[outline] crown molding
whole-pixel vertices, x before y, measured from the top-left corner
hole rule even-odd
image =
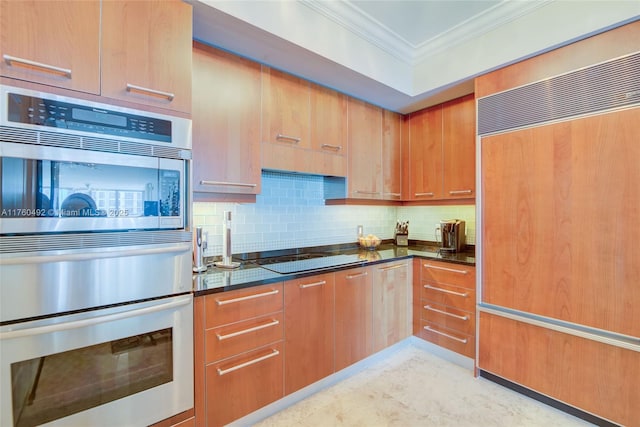
[[[364,12],[348,1],[304,0],[297,0],[302,4],[330,19],[347,30],[410,66],[426,61],[429,57],[466,41],[471,40],[479,36],[557,0],[517,1],[505,0],[481,13],[460,23],[443,33],[433,38],[416,45],[411,43],[374,18]]]

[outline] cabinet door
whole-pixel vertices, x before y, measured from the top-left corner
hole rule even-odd
[[[348,151],[347,114],[347,99],[346,95],[324,87],[314,84],[310,84],[310,127],[311,149],[339,156],[346,156]]]
[[[78,2],[56,2],[36,0],[0,1],[0,53],[3,57],[0,66],[1,75],[8,77],[95,94],[100,94],[100,33],[100,1],[90,0]]]
[[[192,23],[192,6],[179,0],[163,1],[130,1],[110,0],[102,2],[102,95],[106,97],[189,113],[191,109]]]
[[[442,106],[436,106],[412,114],[410,118],[410,142],[409,165],[411,177],[409,188],[409,194],[410,200],[432,200],[442,198],[442,180],[443,176],[442,155]]]
[[[640,338],[640,311],[632,307],[640,307],[640,251],[636,242],[640,241],[640,148],[637,125],[640,121],[640,108],[634,108],[482,138],[483,178],[483,302]]]
[[[475,108],[475,99],[472,94],[443,104],[442,110],[443,118],[443,176],[443,197],[448,199],[475,198],[475,159],[476,155],[475,144],[476,137],[475,124],[476,119]]]
[[[297,148],[310,148],[309,128],[310,124],[310,91],[308,82],[297,77],[263,66],[262,81],[262,110],[263,116],[262,141],[277,144],[282,144]]]
[[[373,275],[373,352],[379,351],[402,340],[411,335],[411,273],[409,261],[401,261],[372,266],[371,268]]]
[[[348,198],[369,199],[382,199],[382,110],[378,107],[356,99],[350,99],[348,115],[349,121],[349,151],[348,186]]]
[[[383,110],[382,115],[382,152],[381,156],[383,176],[382,191],[382,198],[385,200],[399,200],[401,197],[401,175],[402,171],[401,158],[401,137],[402,115],[387,110]]]
[[[335,303],[335,369],[338,371],[372,354],[372,279],[368,268],[358,268],[336,272]]]
[[[193,188],[197,200],[207,199],[207,193],[257,194],[261,191],[260,141],[260,106],[261,86],[260,65],[244,59],[201,44],[195,44],[193,54],[193,110],[192,114],[193,132]]]
[[[284,282],[286,355],[285,360],[285,394],[290,394],[329,375],[334,372],[334,274],[331,273]]]

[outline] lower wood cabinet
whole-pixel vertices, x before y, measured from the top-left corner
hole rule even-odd
[[[282,283],[268,285],[209,295],[195,298],[194,320],[195,392],[195,406],[197,425],[210,427],[225,425],[283,397],[284,393],[283,288]]]
[[[631,427],[639,425],[638,410],[640,406],[640,395],[638,391],[638,379],[640,375],[640,352],[603,343],[488,313],[480,312],[478,365],[480,369],[501,377],[558,400],[619,424]]]
[[[373,350],[372,335],[372,277],[369,266],[341,271],[335,273],[336,286],[335,295],[335,367],[336,371],[343,369],[372,354]]]
[[[372,291],[372,305],[373,319],[372,330],[373,334],[372,341],[373,352],[377,352],[410,336],[411,332],[412,311],[411,306],[411,280],[412,274],[410,260],[399,261],[370,266],[373,278]]]
[[[285,386],[285,394],[289,394],[332,374],[334,370],[334,290],[335,286],[334,273],[330,273],[284,282],[285,332],[286,346],[284,382]]]
[[[476,296],[475,289],[475,267],[471,266],[421,259],[414,259],[418,264],[416,271],[420,278],[415,284],[414,297],[414,335],[438,345],[471,358],[475,357]]]

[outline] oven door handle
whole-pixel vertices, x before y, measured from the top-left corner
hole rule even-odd
[[[189,295],[178,297],[172,301],[147,307],[130,310],[113,314],[86,319],[62,323],[4,332],[0,332],[0,341],[5,340],[57,332],[89,326],[128,318],[167,310],[190,304],[192,300],[191,293]]]
[[[82,261],[109,258],[154,255],[168,253],[173,253],[192,252],[191,243],[183,243],[179,244],[173,244],[169,247],[138,249],[133,249],[110,251],[105,251],[101,249],[95,252],[91,251],[86,251],[81,253],[48,255],[27,256],[7,257],[0,257],[0,265],[33,264],[60,262]]]

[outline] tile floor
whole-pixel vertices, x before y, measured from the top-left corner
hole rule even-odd
[[[254,427],[276,427],[303,426],[308,427],[355,426],[370,427],[387,426],[410,427],[419,426],[492,427],[556,427],[591,426],[591,424],[519,394],[482,378],[474,378],[470,371],[440,358],[413,345],[406,345],[401,347],[389,356],[375,362],[363,370],[255,424]]]

